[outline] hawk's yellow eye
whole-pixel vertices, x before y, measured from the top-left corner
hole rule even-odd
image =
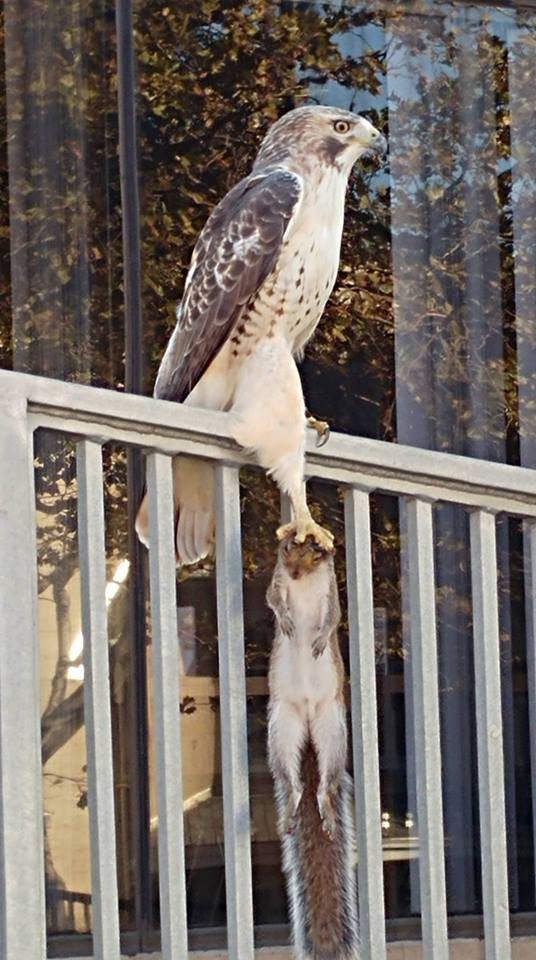
[[[334,129],[337,133],[342,134],[346,133],[350,129],[350,125],[347,121],[339,119],[333,122]]]

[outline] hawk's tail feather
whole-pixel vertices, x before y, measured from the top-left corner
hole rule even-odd
[[[173,462],[174,486],[174,497],[176,508],[176,550],[179,564],[191,564],[206,557],[211,551],[213,546],[215,521],[214,516],[214,474],[213,467],[209,462],[194,458],[179,456]]]
[[[135,529],[138,537],[141,542],[147,549],[149,546],[149,530],[148,507],[148,502],[147,493],[145,492],[137,513],[135,520]]]
[[[184,564],[192,564],[206,557],[211,551],[213,543],[214,517],[213,512],[186,506],[180,506],[176,529],[176,551],[180,562]]]
[[[215,523],[213,501],[213,468],[210,463],[199,459],[179,456],[173,460],[173,470],[175,533],[175,546],[178,564],[193,564],[210,554],[213,548]],[[145,495],[139,507],[135,525],[139,539],[148,547],[148,516],[147,495]]]

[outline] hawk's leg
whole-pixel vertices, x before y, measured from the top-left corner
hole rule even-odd
[[[304,542],[309,534],[324,549],[331,551],[333,547],[333,535],[313,520],[306,502],[304,479],[305,435],[305,408],[299,375],[285,336],[277,335],[260,341],[253,353],[243,360],[238,373],[237,384],[231,410],[234,422],[233,435],[240,445],[255,452],[259,462],[276,481],[281,491],[290,497],[294,520],[277,531],[280,540],[289,533],[299,542]]]
[[[326,421],[320,420],[309,414],[309,411],[306,410],[306,424],[317,432],[317,437],[316,446],[319,447],[323,446],[328,441],[330,434],[330,426]]]

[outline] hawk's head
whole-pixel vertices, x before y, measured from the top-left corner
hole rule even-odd
[[[340,108],[321,106],[305,106],[293,110],[282,116],[270,129],[262,144],[256,159],[254,169],[269,165],[283,163],[303,169],[311,161],[334,167],[347,173],[360,157],[373,153],[379,155],[385,153],[387,144],[385,138],[366,118]]]

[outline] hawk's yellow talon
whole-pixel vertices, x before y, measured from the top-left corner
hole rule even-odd
[[[330,434],[330,426],[326,421],[320,420],[310,415],[307,415],[306,420],[308,426],[317,432],[316,446],[319,447],[323,446],[328,441]]]
[[[294,523],[289,523],[281,526],[277,529],[276,534],[278,540],[281,541],[291,534],[295,530],[296,526]]]
[[[277,538],[280,541],[293,534],[293,539],[298,543],[304,543],[308,536],[311,536],[318,545],[327,552],[332,552],[334,548],[334,538],[332,533],[327,529],[316,523],[309,515],[299,522],[293,522],[280,526],[277,531]]]

